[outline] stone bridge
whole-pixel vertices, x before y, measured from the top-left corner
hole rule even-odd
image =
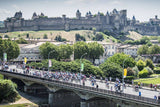
[[[52,80],[44,78],[28,75],[13,72],[5,71],[1,70],[0,72],[3,76],[4,74],[4,78],[13,80],[16,79],[22,82],[24,90],[25,91],[27,92],[29,89],[29,86],[34,86],[33,84],[38,84],[44,86],[44,88],[37,87],[37,90],[38,89],[42,89],[40,90],[46,89],[49,94],[48,95],[48,105],[49,103],[50,107],[54,107],[55,106],[54,103],[55,97],[53,96],[57,93],[55,92],[61,92],[61,90],[66,90],[66,91],[74,93],[77,96],[79,96],[80,101],[79,105],[74,105],[71,107],[78,107],[76,106],[85,107],[97,107],[101,103],[102,107],[125,107],[160,107],[160,104],[156,101],[154,99],[143,97],[139,97],[139,96],[122,93],[117,93],[114,91],[113,91],[102,89],[86,86],[75,84],[73,83],[56,80]],[[92,100],[95,99],[97,100],[97,104],[92,104],[88,102]],[[59,94],[60,98],[65,96]],[[35,87],[30,87],[32,91]],[[70,100],[72,99],[68,98],[66,99]],[[96,99],[100,99],[102,100],[98,100]],[[103,100],[103,104],[101,101]],[[75,99],[77,98],[76,96]],[[61,101],[60,103],[62,103]]]

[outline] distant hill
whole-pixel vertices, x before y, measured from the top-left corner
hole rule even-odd
[[[0,27],[4,27],[3,21],[0,21]]]
[[[27,33],[28,33],[30,38],[32,39],[36,38],[35,39],[39,38],[42,39],[45,33],[46,35],[47,33],[47,37],[50,39],[54,40],[56,36],[60,36],[59,35],[63,38],[67,39],[69,41],[75,41],[75,35],[76,33],[80,34],[80,35],[85,37],[86,41],[91,41],[94,36],[95,38],[95,35],[93,31],[91,30],[75,30],[71,31],[55,30],[51,30],[47,31],[24,31],[12,32],[4,33],[0,33],[0,36],[7,35],[11,38],[18,38],[23,37],[21,38],[26,38]],[[113,38],[115,37],[109,36],[101,32],[97,32],[95,33],[99,33],[103,35],[104,39],[103,41],[110,42],[117,42],[117,39]]]

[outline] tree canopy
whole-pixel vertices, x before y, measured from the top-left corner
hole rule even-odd
[[[66,45],[60,45],[58,48],[58,52],[59,56],[58,54],[59,60],[62,59],[69,59],[73,52],[73,47],[68,44]]]
[[[104,72],[104,76],[106,77],[110,77],[117,78],[115,77],[122,78],[122,73],[123,69],[120,65],[113,62],[106,62],[104,63],[99,66],[102,71]]]
[[[49,51],[50,53],[51,51],[50,55],[49,58],[55,58],[56,59],[58,55],[58,50],[57,46],[49,42],[47,42],[43,44],[38,48],[40,49],[40,53],[43,57],[44,59],[48,59],[48,57]],[[52,50],[53,52],[52,51],[51,53]]]
[[[139,55],[143,55],[148,53],[148,48],[150,48],[146,45],[142,45],[142,46],[138,48],[137,54]]]
[[[88,55],[91,60],[92,58],[92,60],[94,64],[96,58],[97,60],[102,54],[103,56],[104,50],[103,46],[99,44],[96,42],[91,42],[93,43],[88,43],[88,48],[89,50]]]
[[[117,53],[107,59],[106,61],[110,63],[112,62],[118,64],[122,67],[123,67],[123,62],[124,62],[124,66],[125,68],[130,67],[134,67],[136,63],[134,59],[128,55],[127,55],[123,53]],[[125,60],[125,62],[123,61]]]
[[[48,55],[49,55],[49,59],[54,59],[58,60],[63,59],[69,59],[73,52],[73,50],[72,46],[71,46],[67,44],[68,45],[63,45],[57,46],[49,42],[47,42],[43,44],[38,48],[40,49],[40,53],[43,57],[44,59],[48,59]],[[49,54],[50,51],[50,56]]]
[[[0,104],[3,100],[7,100],[12,102],[16,100],[19,96],[18,97],[18,92],[16,90],[16,86],[17,88],[16,84],[15,84],[10,80],[1,80],[0,83]]]
[[[152,45],[148,50],[149,54],[159,54],[160,52],[160,47],[157,45]]]
[[[87,50],[89,50],[88,48],[88,44],[82,41],[78,42],[77,41],[74,45],[74,58],[76,59],[80,59],[83,54],[86,53],[87,53],[87,56],[89,51]]]
[[[0,58],[3,59],[3,53],[7,53],[7,60],[10,60],[18,57],[20,53],[20,49],[17,43],[13,41],[9,40],[11,39],[5,40],[0,39]]]

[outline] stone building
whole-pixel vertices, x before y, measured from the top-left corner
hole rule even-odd
[[[103,46],[104,50],[104,51],[103,55],[99,57],[100,58],[95,60],[95,64],[98,65],[104,62],[105,62],[105,59],[106,61],[108,57],[109,59],[109,57],[115,55],[113,54],[117,53],[118,50],[117,49],[120,44],[114,43],[109,43],[98,41],[97,43],[101,44]],[[94,42],[96,41],[87,41],[87,43]]]
[[[120,53],[124,53],[128,55],[130,55],[135,58],[135,57],[139,56],[137,54],[138,48],[142,45],[121,45],[117,47],[117,52]]]

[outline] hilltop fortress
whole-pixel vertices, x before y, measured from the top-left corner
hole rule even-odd
[[[33,13],[32,19],[28,20],[26,20],[23,18],[22,17],[22,12],[16,12],[14,16],[15,17],[7,18],[8,19],[4,20],[4,23],[5,27],[1,28],[0,29],[1,34],[2,32],[6,32],[19,31],[29,31],[48,30],[67,30],[65,31],[74,30],[90,30],[94,28],[99,31],[108,30],[114,32],[126,32],[132,30],[139,32],[140,34],[147,35],[160,35],[160,18],[159,20],[156,14],[155,18],[150,19],[148,22],[141,23],[137,20],[136,19],[134,15],[132,19],[128,19],[127,16],[127,10],[122,10],[118,11],[115,9],[111,12],[106,12],[106,14],[105,15],[99,12],[95,15],[92,15],[92,13],[90,11],[86,13],[86,16],[84,17],[81,16],[81,12],[78,10],[77,10],[75,18],[69,18],[65,16],[67,15],[62,15],[62,17],[51,17],[49,18],[42,13],[39,15],[38,15],[35,13]]]

